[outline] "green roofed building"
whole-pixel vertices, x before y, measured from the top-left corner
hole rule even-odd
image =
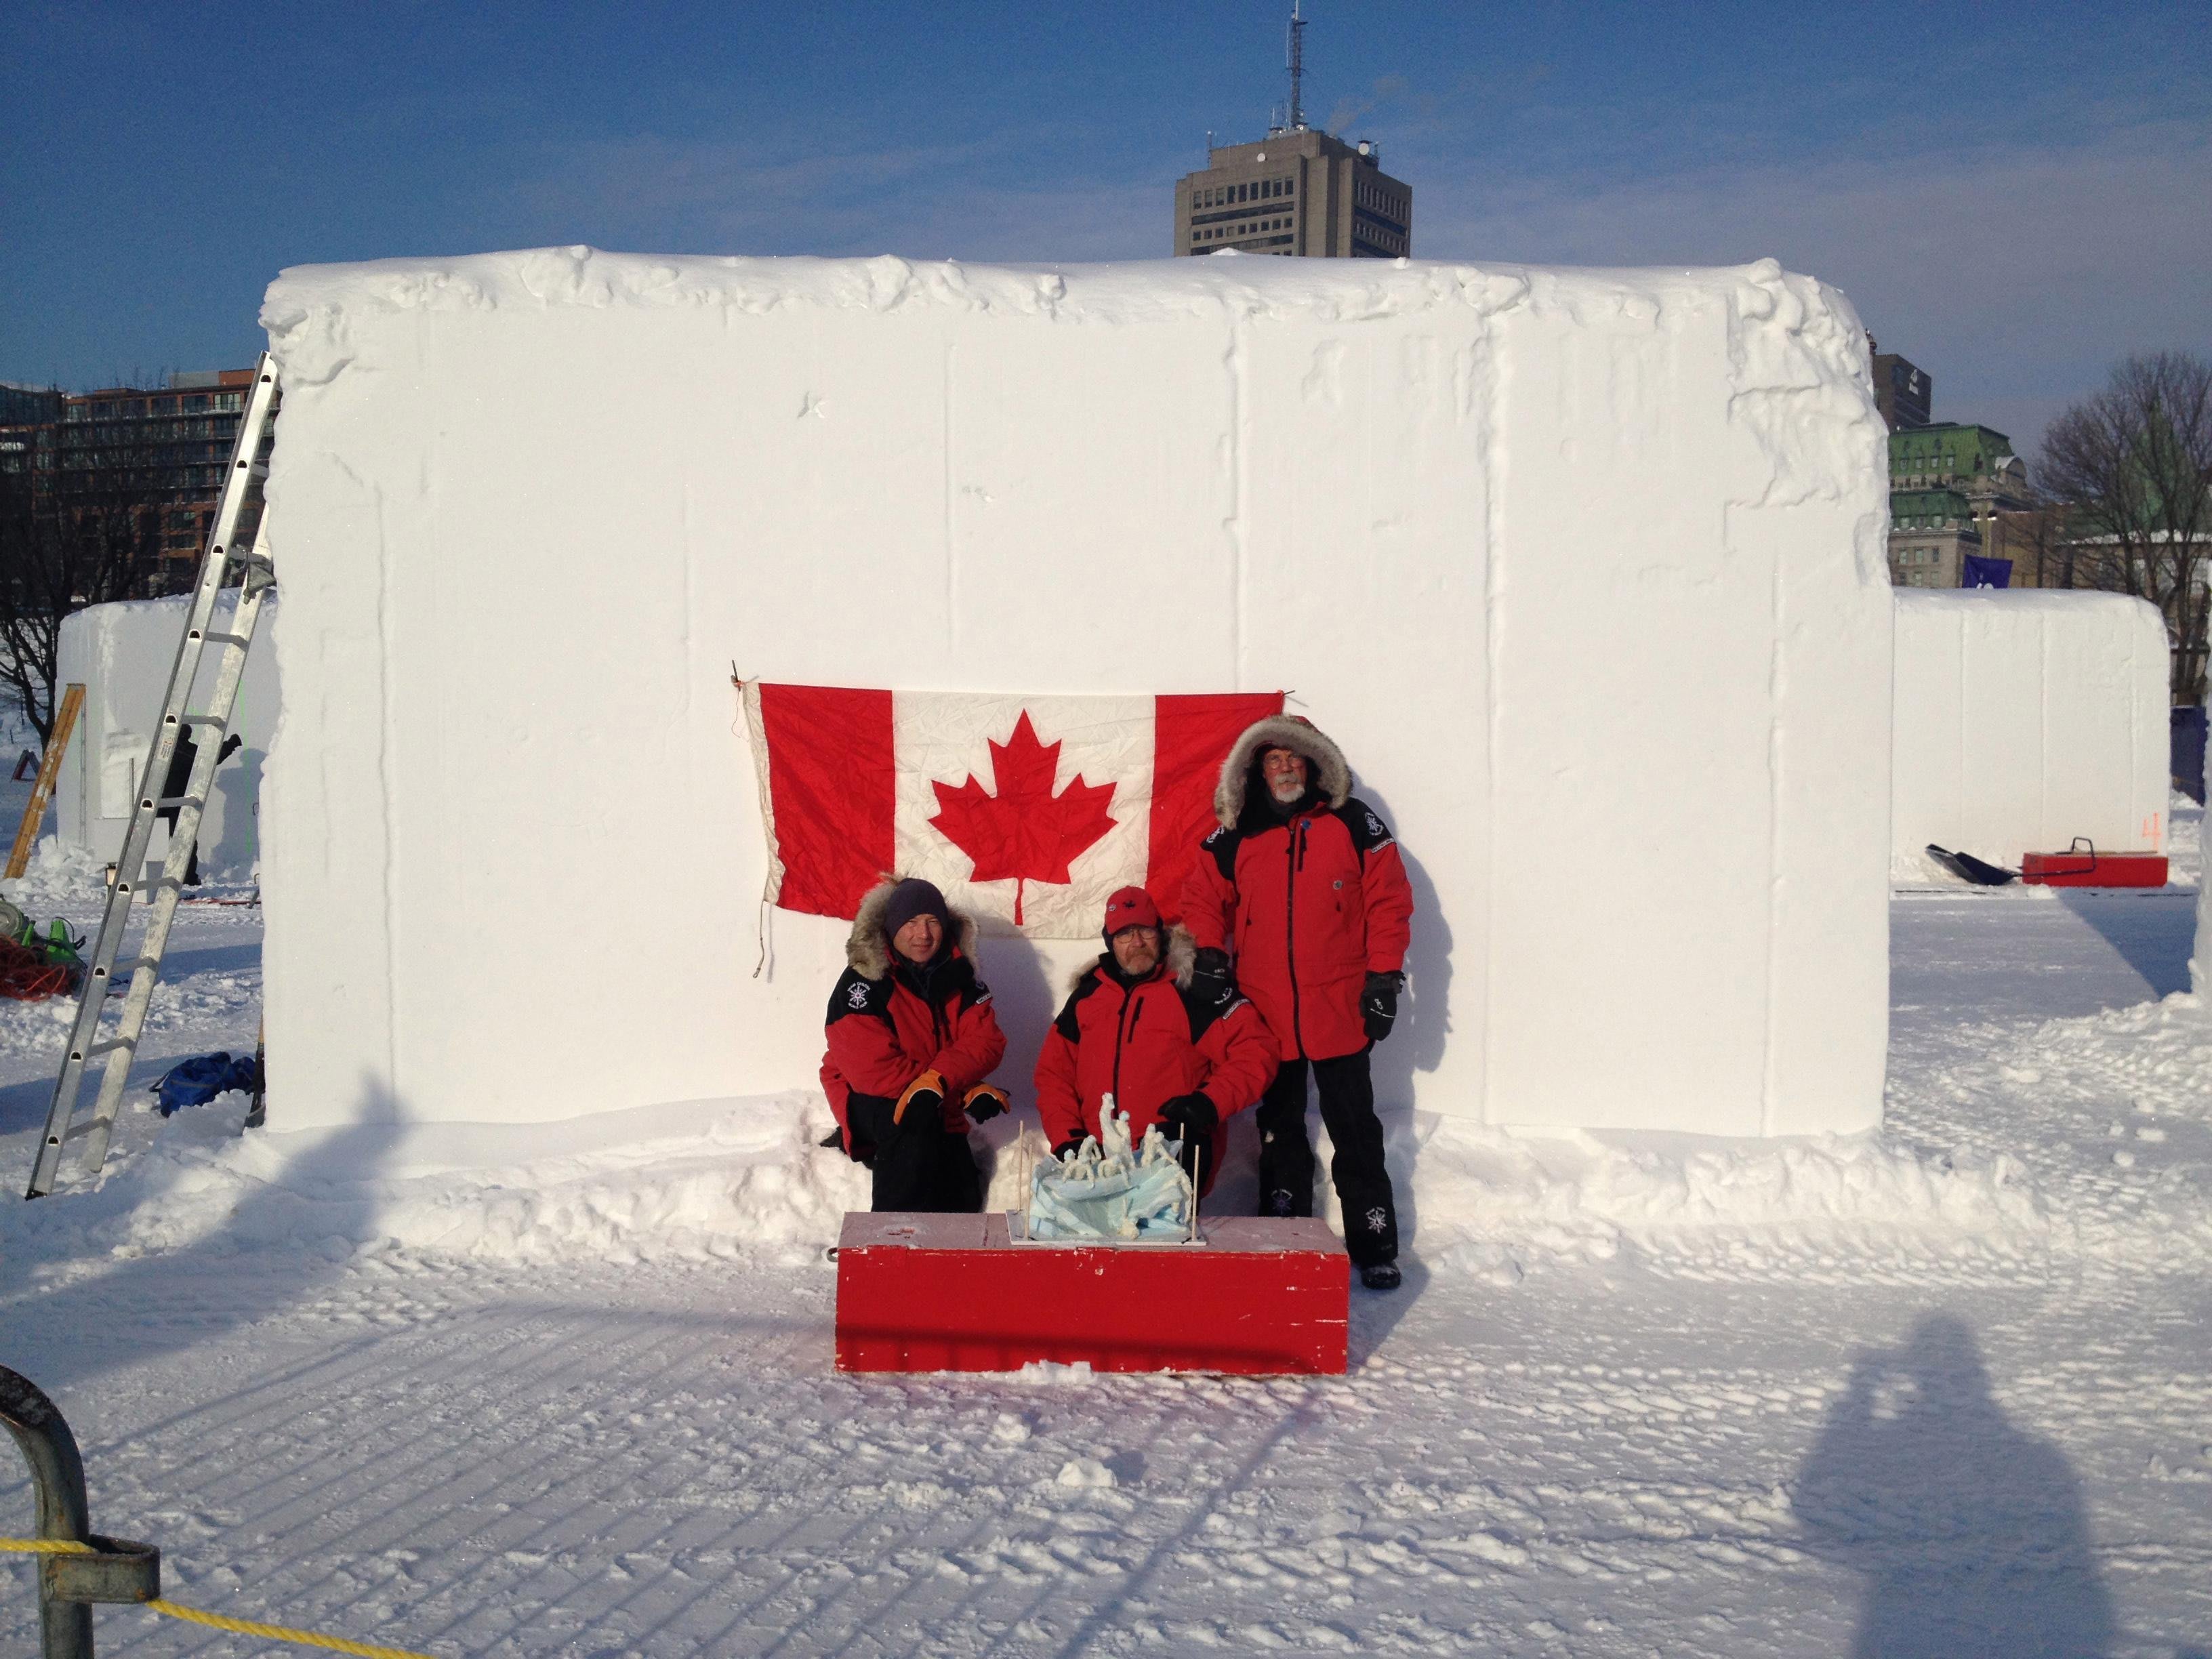
[[[1891,481],[1891,528],[1887,547],[1893,582],[1901,586],[1959,587],[1967,556],[2008,557],[2001,515],[2028,507],[2026,470],[2005,434],[1976,424],[1944,423],[1893,430],[1888,439]]]

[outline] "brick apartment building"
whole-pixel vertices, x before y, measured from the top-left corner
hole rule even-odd
[[[62,511],[97,500],[143,501],[163,572],[148,583],[151,592],[172,591],[188,585],[209,537],[253,376],[252,368],[173,374],[163,388],[112,387],[78,394],[0,386],[0,473],[27,475],[37,509]],[[252,534],[261,511],[257,485],[240,527],[240,536]]]

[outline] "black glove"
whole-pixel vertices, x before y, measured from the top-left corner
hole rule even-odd
[[[979,1123],[988,1121],[1006,1111],[1010,1105],[1010,1097],[1004,1090],[986,1083],[975,1085],[968,1091],[963,1101],[963,1109],[971,1121]]]
[[[1365,1034],[1370,1042],[1379,1042],[1389,1036],[1396,1015],[1398,997],[1403,983],[1402,973],[1368,973],[1359,1003]]]
[[[1209,1137],[1219,1122],[1218,1112],[1212,1100],[1202,1092],[1193,1092],[1172,1098],[1159,1109],[1160,1120],[1176,1133],[1176,1138],[1188,1145]]]
[[[1068,1156],[1079,1150],[1086,1137],[1078,1135],[1066,1139],[1053,1148],[1053,1156],[1056,1161],[1064,1162]]]
[[[1190,990],[1204,1006],[1217,1008],[1225,1007],[1237,993],[1230,959],[1225,951],[1210,947],[1201,947],[1195,953],[1190,982]]]

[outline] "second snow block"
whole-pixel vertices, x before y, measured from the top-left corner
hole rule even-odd
[[[1318,1220],[1224,1216],[1203,1221],[1207,1243],[1198,1246],[1014,1243],[1003,1212],[978,1215],[848,1214],[837,1261],[836,1368],[848,1371],[1015,1370],[1031,1362],[1087,1363],[1099,1371],[1182,1370],[1243,1374],[1342,1374],[1347,1369],[1349,1264],[1338,1239]]]

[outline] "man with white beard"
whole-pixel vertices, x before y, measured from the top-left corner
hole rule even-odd
[[[1330,1171],[1342,1208],[1347,1252],[1370,1289],[1394,1289],[1400,1282],[1395,1201],[1373,1098],[1368,1051],[1389,1033],[1401,990],[1413,902],[1397,845],[1377,813],[1350,795],[1350,769],[1339,748],[1306,720],[1277,715],[1248,727],[1225,758],[1214,801],[1219,826],[1206,837],[1184,891],[1184,920],[1198,947],[1193,990],[1226,1000],[1240,989],[1261,1013],[1282,1054],[1281,1068],[1259,1105],[1261,1214],[1310,1217],[1314,1198],[1314,1156],[1305,1122],[1309,1066],[1334,1151]]]

